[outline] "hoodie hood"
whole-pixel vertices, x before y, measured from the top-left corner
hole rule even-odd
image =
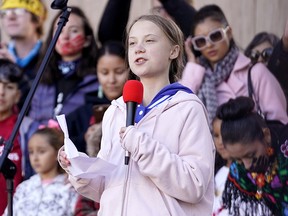
[[[135,123],[137,123],[153,108],[157,106],[167,100],[170,100],[178,91],[182,91],[186,92],[190,94],[193,94],[193,92],[188,88],[177,82],[172,84],[171,84],[164,87],[153,99],[147,107],[143,106],[142,104],[138,105],[136,112],[135,119]]]
[[[141,123],[140,120],[149,119],[153,119],[153,123],[150,125],[157,125],[157,122],[162,113],[174,106],[180,103],[193,101],[201,105],[205,112],[207,118],[207,114],[205,108],[203,104],[197,96],[188,88],[178,83],[174,83],[164,87],[154,98],[148,106],[146,107],[141,104],[138,107],[135,114],[135,123],[137,123],[136,127],[141,127]],[[107,131],[111,132],[107,137],[112,137],[114,136],[111,130],[108,128],[113,128],[112,124],[116,123],[114,119],[118,119],[123,118],[119,121],[125,122],[126,114],[126,105],[124,101],[123,102],[123,97],[117,98],[119,99],[111,101],[111,105],[105,113],[103,121],[110,123],[108,124],[103,124],[107,127]],[[106,158],[110,153],[112,147],[112,143],[108,144],[108,141],[106,147],[106,151],[102,150],[103,157]],[[152,136],[154,133],[154,127],[150,127]],[[174,97],[172,96],[177,95]]]

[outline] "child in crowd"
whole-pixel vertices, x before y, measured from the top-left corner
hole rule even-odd
[[[222,199],[222,195],[225,188],[225,184],[228,176],[229,170],[229,168],[232,162],[232,160],[229,153],[225,148],[222,141],[221,132],[221,126],[222,120],[216,117],[215,117],[212,123],[213,131],[212,129],[213,138],[216,149],[218,156],[218,160],[216,159],[217,162],[221,161],[222,162],[220,167],[215,166],[215,193],[213,209],[213,216],[228,216],[228,210],[224,208]]]
[[[159,15],[165,18],[169,18],[174,20],[180,28],[184,34],[184,38],[187,38],[191,33],[191,29],[193,21],[194,16],[196,12],[195,8],[192,5],[192,4],[191,0],[151,0],[152,4],[151,13],[154,14]]]
[[[9,138],[17,120],[18,115],[17,108],[17,104],[21,96],[21,92],[19,87],[19,83],[21,83],[23,75],[22,70],[15,64],[5,59],[0,59],[0,135],[6,142]],[[9,153],[8,157],[16,166],[16,173],[14,179],[14,187],[15,189],[22,180],[22,166],[21,168],[22,153],[20,145],[20,137],[18,133],[13,143],[13,147]],[[0,202],[0,215],[2,215],[4,211],[7,204],[7,197],[8,197],[6,185],[6,181],[2,173],[0,173],[0,195],[1,193]],[[0,145],[0,154],[1,156],[4,146],[4,145]]]
[[[119,166],[106,177],[100,176],[92,179],[80,179],[70,176],[70,180],[80,193],[100,203],[100,209],[98,215],[125,215],[129,216],[140,215],[211,215],[213,202],[213,183],[214,149],[213,141],[209,130],[208,121],[204,106],[198,98],[187,88],[176,82],[180,76],[183,67],[184,47],[184,39],[183,34],[177,25],[172,21],[156,15],[144,15],[134,21],[128,31],[126,44],[129,65],[132,72],[140,80],[144,87],[144,97],[136,112],[135,124],[125,128],[126,106],[122,97],[114,100],[106,112],[103,119],[101,147],[97,157]],[[71,164],[62,148],[59,154],[59,162],[66,169]],[[131,156],[128,166],[124,164],[125,149]]]
[[[223,162],[221,167],[217,167],[215,164],[216,173],[215,171],[215,195],[213,209],[213,216],[224,216],[233,215],[238,216],[243,215],[247,215],[245,212],[247,205],[250,205],[250,203],[243,202],[239,202],[239,212],[233,212],[231,215],[223,201],[223,193],[226,188],[226,184],[229,174],[230,166],[233,162],[233,160],[223,143],[221,133],[221,128],[222,120],[220,119],[221,115],[221,106],[217,111],[216,116],[212,123],[213,127],[213,134],[214,142],[217,152],[220,158],[217,162],[221,161]],[[254,207],[258,209],[259,215],[263,215],[262,208],[266,204],[258,202]]]
[[[89,23],[87,18],[82,10],[76,7],[71,7],[72,9],[69,20],[63,29],[57,41],[55,49],[52,55],[47,68],[32,100],[29,116],[42,124],[46,124],[48,120],[53,118],[57,115],[62,114],[68,114],[76,109],[85,103],[84,95],[89,92],[94,91],[98,88],[95,67],[97,48],[93,33],[93,30]],[[46,47],[50,42],[52,37],[56,29],[60,14],[57,14],[52,23],[46,42]]]
[[[18,216],[23,215],[68,215],[72,216],[74,212],[76,200],[78,196],[77,193],[68,181],[67,176],[57,162],[57,155],[58,151],[64,142],[64,136],[57,123],[58,122],[50,122],[49,127],[44,126],[37,130],[32,136],[29,141],[28,147],[29,149],[29,156],[31,164],[36,173],[29,179],[21,183],[17,188],[13,198],[13,214]],[[6,210],[4,215],[8,215]]]
[[[249,69],[251,66],[251,60],[240,52],[234,41],[232,33],[232,29],[227,20],[222,10],[216,5],[206,5],[195,14],[192,32],[192,37],[188,38],[185,44],[188,61],[183,73],[182,83],[194,91],[202,101],[206,107],[209,115],[210,124],[214,118],[218,106],[226,102],[231,98],[239,96],[248,96],[248,87],[247,82]],[[286,111],[286,99],[280,85],[276,79],[263,63],[258,63],[251,68],[251,77],[254,88],[256,98],[266,119],[280,121],[285,124],[288,123],[288,117]],[[197,60],[191,49],[193,44],[194,49],[201,52],[201,56]]]

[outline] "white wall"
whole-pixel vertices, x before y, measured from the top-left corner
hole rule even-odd
[[[244,48],[256,33],[263,31],[268,31],[276,34],[280,37],[282,35],[286,21],[288,18],[288,0],[214,0],[193,0],[195,8],[197,9],[206,4],[212,4],[210,3],[218,4],[223,10],[233,30],[234,37],[238,45]],[[68,5],[80,6],[86,13],[96,33],[98,27],[99,21],[102,15],[105,6],[108,0],[68,0]],[[132,4],[130,14],[130,22],[138,16],[142,14],[148,13],[151,6],[151,0],[132,0]],[[54,16],[57,11],[51,9],[50,4],[54,1],[50,0],[44,0],[47,4],[49,10],[47,22],[45,24],[45,29],[48,29],[50,25],[50,21]],[[6,37],[2,34],[5,40]]]

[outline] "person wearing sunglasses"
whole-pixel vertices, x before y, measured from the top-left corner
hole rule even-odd
[[[257,50],[252,50],[249,57],[250,57],[250,58],[253,63],[262,62],[266,65],[268,62],[273,52],[273,47],[268,47],[264,49],[261,52]]]
[[[250,58],[253,63],[261,62],[267,65],[268,62],[272,54],[274,48],[279,41],[280,40],[278,36],[272,33],[265,32],[261,32],[257,34],[256,34],[248,45],[244,52],[245,55]]]
[[[247,78],[249,69],[251,66],[251,60],[242,53],[240,51],[233,39],[232,29],[227,20],[223,12],[219,6],[213,4],[207,5],[199,9],[194,16],[194,24],[192,28],[191,36],[185,41],[185,49],[188,61],[183,72],[181,83],[190,88],[201,100],[207,108],[210,124],[215,117],[216,111],[218,106],[226,102],[231,98],[239,96],[248,96],[248,91]],[[263,110],[266,119],[282,121],[285,125],[288,121],[286,110],[286,99],[280,85],[276,79],[263,63],[255,64],[251,70],[251,77],[257,101]],[[192,51],[192,47],[201,53],[200,57],[196,57]]]

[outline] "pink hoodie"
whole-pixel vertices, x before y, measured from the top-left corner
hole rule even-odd
[[[262,111],[268,120],[278,120],[285,124],[288,123],[288,117],[286,111],[286,101],[284,93],[280,85],[274,76],[267,68],[264,64],[260,63],[254,65],[251,71],[251,77],[253,85],[254,91]],[[251,61],[245,56],[240,52],[233,69],[227,81],[220,84],[216,89],[218,98],[218,104],[220,105],[226,102],[231,98],[234,98],[240,96],[248,96],[247,78],[249,66]],[[183,72],[181,83],[182,84],[190,88],[193,92],[197,94],[203,80],[205,72],[205,68],[198,64],[190,62],[188,62]]]
[[[193,94],[180,91],[173,97],[154,108],[141,119],[137,125],[128,127],[124,135],[122,144],[131,154],[129,166],[124,165],[124,150],[121,146],[119,132],[121,127],[125,126],[125,104],[121,98],[113,102],[104,115],[102,145],[98,157],[99,157],[119,166],[110,176],[96,178],[92,180],[70,177],[71,182],[79,193],[100,203],[99,216],[123,215],[128,216],[155,216],[176,215],[187,216],[212,215],[212,210],[214,194],[214,144],[209,130],[206,112],[202,102]]]

